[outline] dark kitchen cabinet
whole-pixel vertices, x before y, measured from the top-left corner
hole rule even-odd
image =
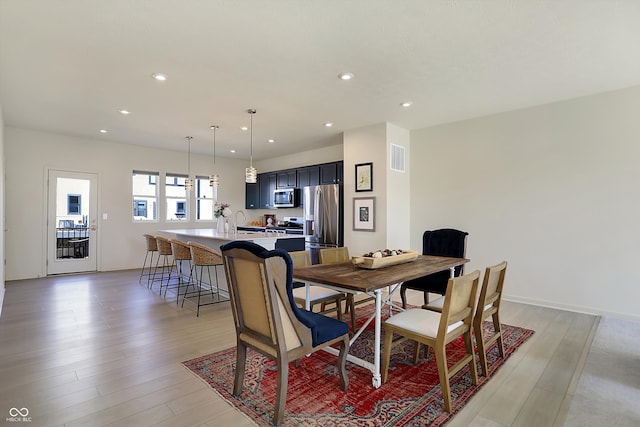
[[[277,172],[276,179],[276,188],[280,189],[281,188],[297,188],[297,170],[295,169],[286,170]]]
[[[319,166],[310,166],[298,169],[298,187],[303,188],[307,186],[312,186],[320,184],[320,171]]]
[[[343,171],[343,162],[333,162],[319,165],[320,171],[320,184],[327,184],[342,183]]]
[[[245,183],[245,209],[256,209],[260,207],[260,193],[259,180],[255,183]]]
[[[259,174],[259,190],[260,208],[274,208],[273,201],[273,193],[276,188],[276,184],[277,176],[275,172],[269,173]]]
[[[303,188],[307,186],[311,186],[325,184],[343,183],[343,161],[334,162],[291,169],[263,173],[259,174],[256,184],[245,184],[246,193],[245,206],[246,209],[270,209],[275,208],[273,204],[273,196],[274,190],[281,188]]]

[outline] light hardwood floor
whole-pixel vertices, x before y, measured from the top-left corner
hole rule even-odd
[[[199,379],[185,369],[180,362],[235,345],[233,318],[228,303],[202,307],[198,319],[193,306],[178,307],[173,296],[166,298],[138,283],[139,269],[8,282],[0,323],[0,419],[8,417],[10,408],[28,408],[32,426],[95,426],[99,425],[130,426],[243,426],[252,424],[244,415],[234,409]],[[535,335],[519,349],[451,422],[449,426],[562,426],[599,317],[504,301],[501,315],[503,322],[536,330]],[[420,303],[421,294],[408,292],[409,302]]]

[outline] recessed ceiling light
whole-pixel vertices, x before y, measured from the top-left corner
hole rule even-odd
[[[274,139],[270,139],[269,138],[268,143],[273,143],[276,141]]]
[[[229,151],[232,153],[236,153],[236,150],[233,149]]]
[[[130,111],[126,110],[122,109],[124,110],[119,110],[120,113],[124,115],[129,115],[130,113]]]
[[[409,101],[404,101],[406,102],[402,102],[400,105],[405,108],[412,106],[413,102]]]
[[[241,129],[243,131],[247,131],[248,129],[248,127],[244,126],[242,126]]]
[[[333,125],[333,123],[329,122],[323,124],[325,125],[323,126],[328,127],[332,127]]]
[[[341,80],[350,80],[354,78],[354,74],[349,72],[345,72],[338,74],[338,76]]]
[[[155,80],[160,81],[166,81],[168,77],[167,76],[166,74],[160,73],[156,73],[152,74],[152,76]]]
[[[100,129],[99,132],[104,134],[105,133],[109,132],[105,129]]]

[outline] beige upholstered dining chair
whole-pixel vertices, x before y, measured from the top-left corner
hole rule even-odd
[[[350,260],[349,252],[347,247],[333,247],[331,248],[326,248],[320,249],[319,254],[319,259],[321,264],[328,264],[346,261]]]
[[[339,320],[342,320],[342,312],[341,303],[346,297],[344,293],[324,287],[315,285],[309,285],[309,307],[312,312],[316,304],[322,304],[322,313],[327,312],[326,305],[328,304],[335,309]],[[309,251],[304,250],[302,251],[290,251],[289,254],[292,260],[294,267],[303,267],[312,265]],[[306,285],[299,287],[294,287],[293,292],[294,300],[304,308],[306,304]]]
[[[444,299],[442,313],[417,308],[407,310],[389,318],[384,324],[384,348],[382,364],[382,381],[386,382],[388,373],[392,346],[396,345],[408,339],[416,341],[414,358],[417,363],[420,343],[433,347],[437,365],[444,402],[445,410],[450,413],[452,409],[450,386],[450,378],[466,366],[469,366],[473,384],[478,385],[478,378],[471,335],[476,295],[480,274],[477,270],[472,273],[462,276],[449,279]],[[446,345],[460,336],[464,337],[466,352],[465,356],[449,368],[446,353]],[[394,334],[401,336],[398,340],[392,341]]]
[[[497,265],[486,268],[475,315],[473,321],[473,325],[480,361],[481,371],[481,375],[488,376],[487,355],[487,349],[493,342],[497,342],[497,346],[500,356],[504,359],[504,351],[499,314],[501,300],[503,287],[507,265],[506,261]],[[491,317],[493,324],[493,334],[485,339],[482,326],[483,320]]]
[[[328,264],[349,261],[350,257],[348,247],[335,247],[333,248],[324,248],[319,250],[319,259],[321,264]],[[345,313],[351,313],[351,318],[352,330],[355,331],[356,329],[355,301],[354,294],[350,293],[346,293],[346,306]],[[360,303],[373,299],[367,296],[367,297],[357,302]]]
[[[237,358],[233,394],[239,397],[243,388],[247,346],[271,359],[275,360],[278,366],[277,391],[273,420],[273,424],[277,426],[283,421],[287,391],[289,363],[323,348],[339,343],[338,370],[342,391],[348,388],[348,379],[345,366],[349,343],[348,327],[346,323],[323,315],[298,308],[292,299],[293,267],[290,255],[284,250],[269,251],[252,242],[236,240],[226,244],[221,247],[230,294],[237,339]]]

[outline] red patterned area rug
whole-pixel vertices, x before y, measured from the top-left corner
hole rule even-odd
[[[492,377],[479,376],[479,385],[472,384],[468,367],[462,370],[451,379],[453,409],[451,413],[445,413],[435,358],[431,350],[425,357],[424,350],[417,365],[413,365],[413,342],[407,341],[393,349],[387,383],[376,389],[372,387],[372,374],[367,370],[347,361],[349,388],[345,393],[340,389],[335,356],[319,351],[302,360],[298,367],[291,363],[289,370],[288,388],[284,426],[440,426],[446,422],[467,403],[472,396]],[[248,350],[243,392],[240,397],[232,396],[236,353],[234,347],[229,349],[183,362],[185,366],[211,386],[216,392],[260,426],[270,426],[272,421],[276,392],[276,374],[275,363],[254,351]],[[502,324],[505,360],[535,332],[531,330]],[[350,349],[350,353],[373,362],[373,322]],[[464,344],[461,338],[447,345],[447,354],[451,365],[464,354]],[[504,363],[494,343],[488,350],[489,374],[493,374]],[[359,322],[363,322],[366,315],[372,312],[372,305],[357,309]],[[492,331],[492,323],[485,322],[484,327],[487,332]]]

